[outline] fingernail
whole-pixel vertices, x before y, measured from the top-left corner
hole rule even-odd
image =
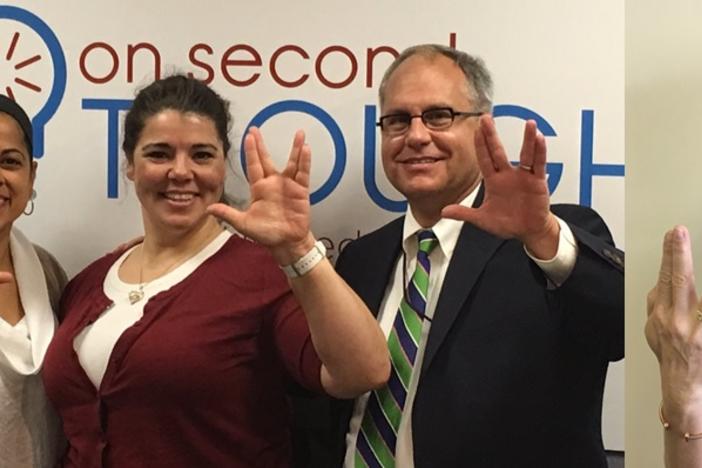
[[[682,240],[684,239],[686,234],[686,230],[684,226],[678,225],[673,230],[674,239],[678,240]]]

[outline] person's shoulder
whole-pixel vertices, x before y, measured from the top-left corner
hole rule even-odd
[[[593,208],[577,205],[553,205],[551,208],[553,213],[565,221],[569,226],[574,236],[577,240],[580,246],[586,246],[600,258],[605,259],[608,264],[620,272],[624,272],[625,259],[625,255],[624,251],[616,247],[614,239],[608,226],[599,214]]]
[[[48,251],[39,245],[37,244],[32,244],[35,251],[44,271],[59,272],[63,272],[63,270],[56,258]],[[65,273],[62,274],[65,276]]]
[[[583,230],[606,238],[611,239],[611,233],[606,223],[599,213],[590,207],[576,204],[555,204],[551,206],[551,210],[554,214],[573,227],[579,228]]]
[[[363,235],[349,243],[344,250],[351,248],[352,250],[359,249],[366,249],[378,245],[384,245],[390,242],[397,242],[401,240],[404,219],[404,215],[389,222],[375,230]]]
[[[225,281],[248,281],[268,283],[271,277],[275,278],[277,282],[282,282],[286,284],[285,277],[275,260],[267,248],[260,244],[233,232],[225,243],[213,256],[208,264],[207,275],[214,275]],[[220,275],[222,271],[236,272],[236,275]]]
[[[109,269],[112,265],[124,252],[126,248],[108,253],[90,263],[69,281],[63,291],[57,314],[60,322],[64,320],[75,301],[92,295],[97,290],[102,291],[102,284]]]
[[[102,283],[107,272],[112,265],[127,249],[120,249],[120,250],[107,253],[101,257],[93,261],[83,268],[78,274],[73,277],[68,285],[74,288],[78,285],[87,285],[92,288],[93,283]]]
[[[576,219],[583,218],[596,218],[602,220],[601,216],[592,208],[588,206],[568,203],[551,204],[551,211],[562,219],[569,220],[566,218],[572,218]]]
[[[350,271],[360,271],[367,262],[369,258],[385,258],[385,253],[396,250],[393,248],[401,246],[402,233],[404,221],[404,217],[400,217],[369,233],[362,236],[346,245],[339,255],[336,262],[336,269],[342,276],[346,275]]]
[[[243,263],[261,264],[273,263],[273,258],[264,246],[248,238],[242,236],[236,233],[232,233],[219,251],[218,256],[223,262],[235,262],[240,265]]]
[[[233,233],[220,249],[215,253],[201,273],[202,277],[213,284],[218,284],[225,289],[234,286],[238,288],[264,290],[267,297],[277,297],[290,290],[286,276],[266,247],[239,234]]]
[[[45,249],[37,244],[33,244],[34,249],[40,262],[47,286],[50,302],[53,310],[56,311],[58,307],[58,303],[60,296],[68,281],[66,273],[54,256]]]

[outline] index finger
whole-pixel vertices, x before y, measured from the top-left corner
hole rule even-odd
[[[264,177],[264,171],[261,164],[256,141],[253,134],[249,131],[246,135],[244,141],[244,146],[247,174],[250,185],[256,182]]]
[[[694,281],[694,271],[691,247],[688,230],[683,226],[676,226],[673,230],[671,235],[672,265],[672,299],[673,309],[685,314],[689,313],[690,309],[696,306],[697,300]]]
[[[256,147],[257,156],[264,176],[268,176],[277,172],[271,158],[264,141],[263,136],[259,128],[255,127],[250,127],[249,133],[253,136]]]
[[[505,170],[512,167],[508,160],[507,156],[496,129],[493,117],[490,115],[483,115],[480,119],[480,127],[478,131],[481,131],[485,140],[489,156],[491,158],[493,167],[498,171]]]
[[[482,119],[479,126],[474,133],[474,144],[476,155],[476,159],[483,177],[487,178],[492,174],[498,170],[493,164],[482,128]]]

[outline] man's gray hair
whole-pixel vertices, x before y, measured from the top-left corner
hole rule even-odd
[[[384,101],[387,82],[399,65],[412,56],[419,55],[429,58],[441,55],[447,57],[457,65],[466,77],[467,90],[469,97],[476,107],[476,111],[487,112],[492,112],[492,98],[493,86],[491,76],[482,59],[470,55],[464,52],[446,46],[435,44],[422,44],[407,48],[394,60],[384,74],[379,87],[379,100],[382,108]]]

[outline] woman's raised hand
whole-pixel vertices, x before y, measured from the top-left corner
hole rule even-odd
[[[304,132],[300,130],[296,132],[286,167],[280,173],[275,167],[265,146],[261,132],[258,128],[251,127],[246,135],[244,143],[248,177],[250,186],[250,206],[244,211],[222,204],[214,204],[207,209],[210,213],[226,221],[242,234],[269,248],[276,259],[282,266],[292,263],[309,251],[315,242],[310,230],[310,213],[309,186],[311,163],[311,150],[305,142]]]

